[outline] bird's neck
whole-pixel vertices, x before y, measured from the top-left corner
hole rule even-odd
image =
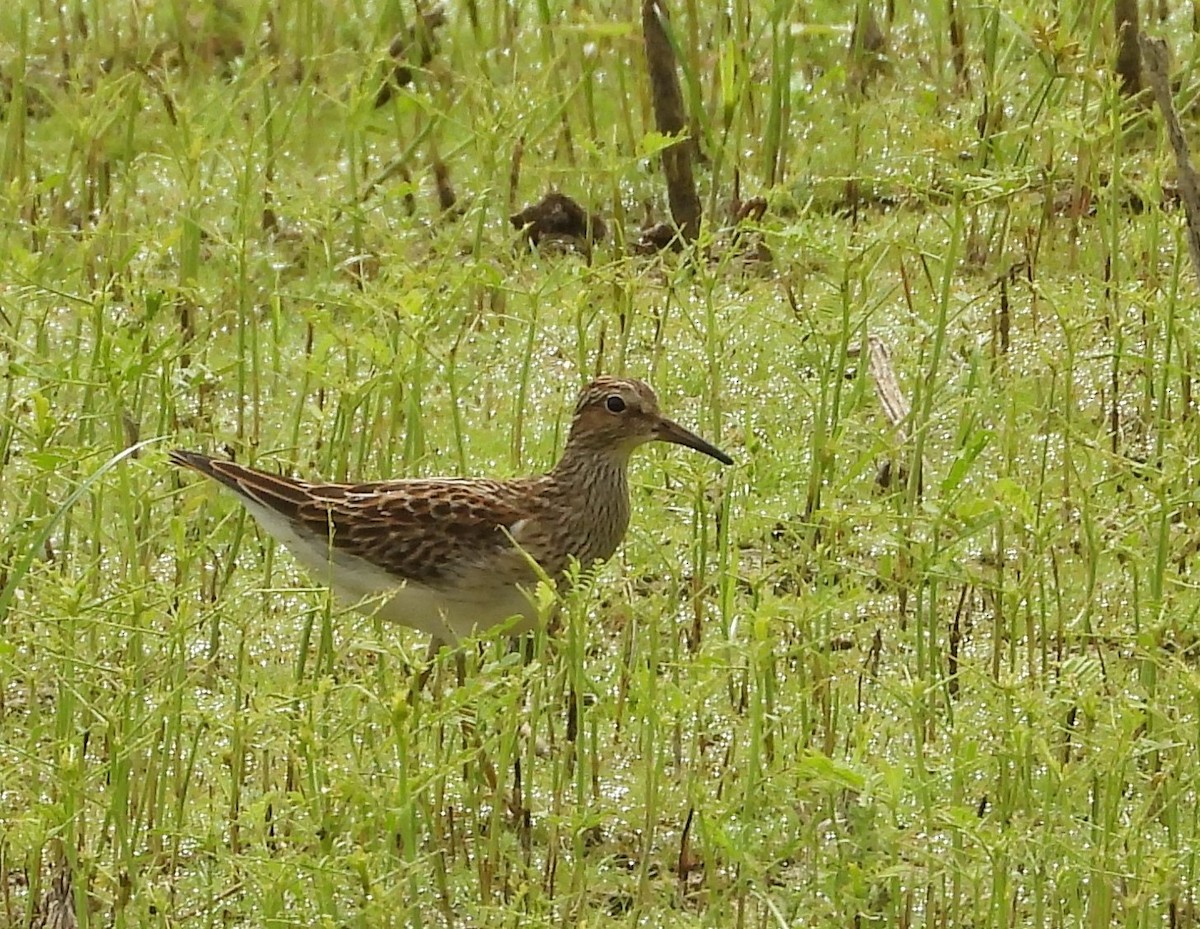
[[[588,488],[603,492],[610,492],[614,487],[623,490],[627,489],[627,469],[630,456],[629,450],[609,447],[598,449],[569,441],[560,459],[548,476],[557,484],[573,489],[577,492],[588,492]]]
[[[580,520],[578,537],[587,540],[582,551],[572,552],[584,564],[610,559],[622,540],[629,523],[630,509],[627,473],[629,452],[610,448],[599,450],[569,445],[556,466],[548,476],[553,491],[569,518]]]

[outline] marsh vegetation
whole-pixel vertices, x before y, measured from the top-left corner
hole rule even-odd
[[[664,44],[675,53],[684,143],[656,123],[637,3],[317,2],[22,2],[0,10],[0,893],[0,923],[123,926],[1197,926],[1200,708],[1197,309],[1171,155],[1156,111],[1113,68],[1127,51],[1104,4],[843,4],[671,2]],[[177,444],[327,479],[532,473],[556,460],[577,388],[600,371],[646,378],[671,414],[731,452],[738,465],[719,474],[697,457],[647,450],[634,466],[634,526],[618,558],[558,605],[558,626],[516,653],[499,637],[469,645],[463,684],[445,656],[414,697],[426,641],[336,604],[227,497],[173,472],[164,453]],[[1193,8],[1168,1],[1133,13],[1174,45],[1173,91],[1186,124],[1195,104]],[[686,235],[678,236],[662,165],[686,152],[696,191]],[[897,429],[880,406],[871,365],[886,360],[908,412]],[[527,221],[550,191],[547,227]]]

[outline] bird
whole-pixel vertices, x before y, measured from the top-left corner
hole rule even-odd
[[[603,375],[588,383],[579,395],[564,451],[549,473],[522,478],[407,478],[364,483],[311,482],[286,477],[179,448],[168,454],[173,465],[194,470],[232,490],[265,531],[282,543],[313,577],[325,583],[337,597],[364,611],[432,635],[431,646],[454,643],[502,624],[511,636],[534,629],[539,618],[534,592],[542,575],[563,583],[574,561],[586,568],[610,560],[624,538],[631,518],[627,473],[631,453],[646,442],[660,441],[689,447],[730,466],[734,461],[726,453],[662,414],[654,391],[641,380]]]

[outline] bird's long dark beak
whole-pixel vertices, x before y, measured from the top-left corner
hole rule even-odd
[[[668,419],[662,418],[655,429],[655,437],[660,440],[688,447],[703,453],[727,465],[734,463],[732,458],[716,447],[687,429]]]

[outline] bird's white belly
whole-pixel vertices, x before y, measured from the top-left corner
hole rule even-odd
[[[363,559],[337,549],[326,539],[298,533],[292,523],[275,511],[252,500],[245,500],[246,506],[262,526],[285,546],[316,579],[327,584],[339,599],[354,605],[364,613],[412,627],[449,643],[507,622],[506,630],[515,635],[533,628],[537,621],[537,611],[531,596],[516,585],[500,583],[488,584],[477,570],[475,580],[437,588],[399,578]]]

